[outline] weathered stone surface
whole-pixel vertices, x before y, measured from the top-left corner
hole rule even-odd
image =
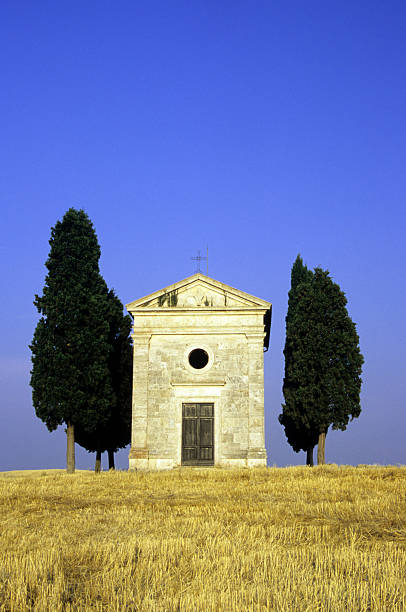
[[[168,469],[182,465],[182,405],[186,403],[212,403],[214,407],[214,465],[240,467],[266,465],[266,453],[264,441],[264,410],[263,351],[265,334],[264,317],[271,307],[270,303],[228,286],[199,273],[169,287],[126,305],[134,320],[134,352],[132,442],[129,458],[129,469]],[[189,361],[189,354],[195,349],[203,349],[208,355],[208,364],[200,369],[193,368]]]

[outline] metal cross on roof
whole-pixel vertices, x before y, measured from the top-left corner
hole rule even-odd
[[[207,271],[206,274],[208,277],[208,246],[207,249],[207,255],[205,256],[201,256],[200,251],[199,249],[198,251],[198,255],[195,257],[190,258],[194,261],[196,261],[196,264],[197,268],[195,272],[201,272],[200,265],[201,261],[206,261],[206,267]]]

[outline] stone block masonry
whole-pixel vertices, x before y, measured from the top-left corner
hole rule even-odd
[[[266,465],[266,454],[264,438],[264,386],[263,373],[264,343],[269,337],[271,304],[198,273],[188,278],[129,304],[127,308],[134,320],[134,351],[132,437],[129,464],[129,469],[168,469],[184,465],[252,467]]]

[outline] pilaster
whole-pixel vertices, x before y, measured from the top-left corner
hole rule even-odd
[[[132,407],[132,432],[131,449],[129,455],[129,469],[131,470],[148,468],[149,455],[148,448],[148,374],[150,334],[141,334],[135,333],[133,336],[133,384]]]
[[[263,352],[263,346],[264,332],[256,334],[247,334],[249,366],[249,373],[248,377],[249,387],[248,433],[248,440],[247,467],[266,466],[266,456],[264,426],[264,375]]]

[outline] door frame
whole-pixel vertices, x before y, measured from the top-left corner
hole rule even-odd
[[[202,466],[207,467],[214,466],[215,440],[215,403],[212,401],[190,401],[186,402],[182,401],[181,424],[181,466],[193,466],[197,467]],[[200,418],[211,419],[212,425],[212,459],[208,460],[195,459],[191,460],[185,460],[184,457],[183,430],[184,432],[184,419],[197,419],[198,439],[200,439],[199,433],[200,433]],[[198,406],[203,405],[212,405],[212,416],[210,417],[205,416],[187,417],[184,416],[184,407],[190,405],[194,405]]]

